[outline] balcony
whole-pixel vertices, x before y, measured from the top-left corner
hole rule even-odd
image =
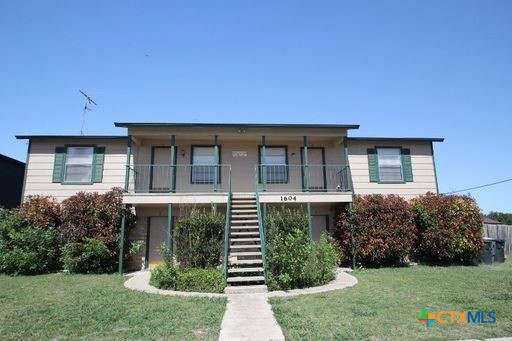
[[[232,192],[259,192],[261,196],[261,202],[276,202],[285,201],[308,202],[344,202],[351,201],[351,180],[349,167],[345,165],[303,165],[299,164],[281,165],[262,164],[254,166],[252,175],[250,170],[233,168],[229,165],[223,164],[219,166],[190,164],[167,165],[163,164],[136,164],[128,167],[126,186],[127,197],[131,197],[133,201],[125,200],[126,203],[226,203],[229,189],[229,182],[233,183]]]

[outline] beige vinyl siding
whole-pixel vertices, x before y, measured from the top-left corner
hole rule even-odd
[[[32,195],[50,195],[61,201],[71,196],[80,191],[96,191],[102,193],[107,191],[114,187],[124,187],[127,142],[125,140],[99,139],[78,140],[46,139],[43,140],[35,139],[31,141],[31,146],[28,158],[23,198]],[[58,183],[52,183],[55,148],[64,145],[95,145],[99,147],[105,147],[105,153],[104,168],[102,182],[98,183],[83,185],[70,185]]]
[[[431,192],[436,193],[436,183],[433,159],[429,142],[379,141],[349,141],[349,161],[351,169],[353,184],[355,194],[371,194],[375,193],[386,194],[398,194],[408,199]],[[376,183],[370,182],[369,176],[367,148],[384,147],[397,147],[410,149],[413,175],[414,182],[400,183]]]

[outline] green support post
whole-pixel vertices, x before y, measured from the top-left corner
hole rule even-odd
[[[130,169],[131,148],[131,141],[132,143],[131,135],[128,135],[127,146],[126,163],[125,182],[124,191],[127,192],[128,192],[129,187]]]
[[[312,223],[311,205],[311,203],[309,202],[307,203],[307,207],[308,225],[309,237],[312,241],[313,238],[312,229],[313,228]]]
[[[266,191],[267,180],[267,176],[266,155],[266,137],[262,135],[261,159],[261,172],[262,180],[261,180],[263,187],[263,191]]]
[[[308,140],[307,136],[303,136],[303,141],[304,147],[303,145],[304,155],[304,188],[306,192],[309,192],[309,175],[308,154]]]
[[[341,188],[342,192],[344,189],[350,191],[354,192],[353,188],[351,172],[348,155],[348,141],[346,135],[343,139],[344,151],[345,165],[346,173],[347,185],[346,183],[347,188]]]
[[[173,245],[172,240],[173,228],[172,209],[172,205],[170,202],[168,205],[167,230],[166,233],[166,238],[167,246],[172,256],[173,252]]]
[[[356,266],[356,253],[355,238],[355,234],[354,227],[352,221],[352,202],[350,202],[349,205],[349,215],[348,215],[350,231],[351,235],[351,241],[352,261],[352,269],[355,270]]]
[[[118,271],[121,276],[123,273],[124,251],[124,244],[125,234],[126,214],[125,216],[126,205],[123,205],[123,211],[121,221],[121,227],[119,245],[119,266]]]
[[[170,192],[174,193],[176,189],[176,185],[175,181],[176,175],[176,140],[175,135],[171,135],[171,148],[170,163],[169,186]]]
[[[214,192],[217,192],[218,188],[219,178],[219,161],[220,159],[219,154],[218,137],[216,134],[214,137],[214,147],[215,161],[215,165],[216,165],[214,169],[215,174],[214,181]]]

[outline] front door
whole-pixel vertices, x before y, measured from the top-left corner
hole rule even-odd
[[[160,246],[166,242],[167,217],[150,217],[150,223],[148,228],[149,238],[147,257],[148,257],[147,261],[150,267],[154,266],[154,265],[163,261],[163,257],[160,251]]]
[[[171,157],[171,147],[152,147],[152,161],[150,177],[150,192],[169,192],[169,188],[170,184],[169,180],[170,178],[170,168],[169,168]]]
[[[313,191],[324,191],[326,188],[326,181],[325,158],[325,152],[323,147],[308,147],[308,167],[302,167],[302,171],[303,185],[304,190]],[[305,160],[304,148],[301,148],[301,158],[303,164]]]

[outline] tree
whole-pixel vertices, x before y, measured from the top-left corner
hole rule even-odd
[[[487,217],[498,221],[503,224],[510,225],[512,225],[512,213],[506,213],[494,211],[490,211],[487,215]]]

